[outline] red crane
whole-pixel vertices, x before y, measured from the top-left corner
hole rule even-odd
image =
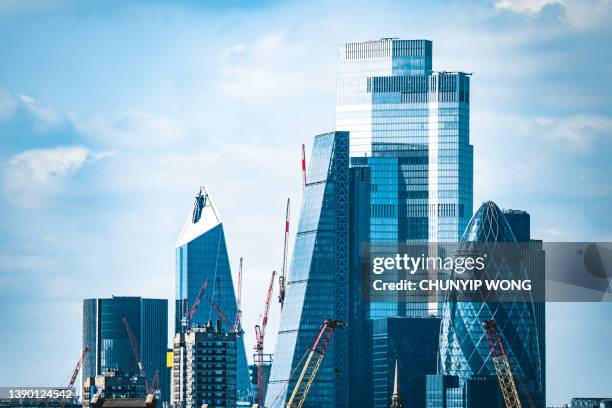
[[[204,295],[206,299],[210,305],[215,311],[219,317],[228,327],[232,327],[232,326],[227,318],[222,311],[219,305],[217,305],[208,295]]]
[[[244,258],[240,257],[239,270],[238,269],[237,298],[237,311],[234,323],[233,330],[234,333],[239,333],[241,330],[241,317],[242,313],[241,306],[242,279],[243,263],[243,259]]]
[[[305,146],[306,145],[302,144],[302,161],[301,159],[302,168],[303,188],[307,187],[306,186],[306,163]]]
[[[283,258],[281,272],[279,276],[279,294],[278,298],[281,306],[281,311],[283,307],[286,291],[286,268],[288,256],[288,242],[289,236],[290,214],[290,200],[288,197],[287,202],[286,211],[284,239]]]
[[[68,384],[67,389],[71,390],[74,385],[75,382],[83,362],[86,355],[89,351],[89,349],[87,346],[82,350],[81,355],[73,371]],[[65,407],[66,400],[64,397],[61,404],[61,408]]]
[[[137,342],[129,325],[127,317],[124,317],[123,321],[129,338],[133,353],[138,365],[140,373],[144,378],[145,384],[145,388],[148,394],[153,393],[149,386],[146,372],[141,360],[138,350]]]
[[[312,346],[307,351],[307,357],[300,375],[296,383],[289,399],[285,406],[288,408],[301,408],[305,401],[323,360],[334,331],[337,328],[344,327],[346,323],[336,320],[326,320],[321,329]]]
[[[267,293],[265,306],[263,315],[262,316],[261,327],[259,324],[255,325],[256,344],[254,348],[257,360],[256,362],[257,366],[258,386],[258,393],[257,395],[259,404],[263,404],[263,391],[264,385],[263,374],[264,360],[263,362],[264,342],[265,334],[268,321],[268,318],[276,271],[273,271],[269,286]]]
[[[503,343],[498,331],[495,321],[491,320],[484,320],[483,323],[489,342],[492,358],[504,400],[506,408],[521,408],[521,403],[509,361],[508,357],[504,349]]]
[[[159,375],[159,370],[156,370],[155,374],[151,383],[151,393],[155,392],[157,388],[157,384]]]
[[[196,312],[201,301],[201,299],[207,288],[208,284],[208,278],[206,278],[198,293],[190,310],[183,322],[184,327],[188,330],[190,328],[191,322]]]

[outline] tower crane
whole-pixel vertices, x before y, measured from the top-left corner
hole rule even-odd
[[[511,369],[508,357],[505,352],[501,338],[497,329],[496,323],[492,320],[484,320],[483,323],[489,342],[491,354],[499,383],[505,403],[506,408],[521,408],[521,404],[516,386]]]
[[[288,197],[287,202],[286,211],[285,226],[284,241],[283,254],[283,258],[281,271],[279,275],[279,294],[278,298],[281,306],[281,311],[283,308],[286,290],[286,268],[288,256],[288,242],[289,236],[290,214],[290,200]]]
[[[259,324],[255,325],[256,344],[254,348],[256,355],[257,373],[258,383],[257,381],[258,389],[257,397],[259,404],[263,404],[263,390],[264,386],[263,373],[264,360],[263,362],[264,341],[268,320],[271,299],[276,271],[273,271],[266,297],[264,312],[262,316],[261,327]]]
[[[323,360],[330,341],[332,337],[334,330],[346,326],[343,321],[327,319],[324,323],[312,346],[307,351],[307,357],[302,370],[289,399],[284,408],[301,408],[305,401],[315,378]]]
[[[71,390],[76,381],[77,377],[86,355],[89,351],[89,347],[86,346],[83,350],[82,349],[81,355],[73,371],[68,384],[67,389]],[[66,398],[62,399],[61,408],[64,408],[66,402]]]
[[[220,319],[224,322],[227,327],[232,327],[232,326],[229,321],[225,315],[222,311],[219,305],[212,300],[208,295],[205,295],[206,300],[215,311]]]
[[[301,159],[302,167],[302,174],[303,188],[307,187],[306,186],[306,163],[305,146],[306,145],[302,144],[302,161]]]
[[[124,317],[123,320],[129,339],[132,349],[133,353],[138,365],[140,373],[144,378],[145,383],[145,387],[147,394],[151,394],[153,392],[149,386],[146,372],[138,351],[138,347],[136,339],[129,325],[127,317]]]
[[[241,330],[241,317],[242,313],[241,304],[242,279],[243,263],[243,257],[240,257],[239,268],[238,272],[237,293],[237,311],[233,327],[233,332],[238,334]]]
[[[183,320],[183,327],[188,330],[190,328],[191,322],[196,312],[201,301],[201,299],[207,288],[208,284],[208,278],[206,278],[197,295],[191,308],[186,316]]]

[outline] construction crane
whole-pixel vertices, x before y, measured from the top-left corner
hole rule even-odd
[[[284,241],[283,254],[283,258],[281,271],[279,277],[279,294],[278,298],[282,310],[284,303],[285,296],[286,290],[286,268],[288,256],[288,242],[289,236],[290,214],[290,200],[288,197],[287,202],[286,211],[285,226]]]
[[[337,320],[331,320],[327,319],[324,323],[312,346],[307,351],[307,357],[302,370],[289,399],[284,408],[301,408],[305,401],[325,355],[326,351],[335,329],[346,326],[344,322]]]
[[[264,342],[267,325],[271,299],[276,271],[273,271],[266,297],[264,312],[262,316],[261,327],[258,323],[255,327],[256,344],[254,348],[257,360],[256,362],[257,366],[257,379],[258,391],[257,396],[259,404],[263,404],[263,395],[264,381],[263,377],[264,357]]]
[[[305,146],[306,145],[302,144],[302,162],[301,160],[302,168],[302,173],[303,185],[303,189],[305,189],[306,185],[306,161]]]
[[[221,320],[225,323],[227,327],[231,328],[232,326],[227,318],[222,311],[219,305],[214,302],[208,295],[205,295],[206,300],[215,311]]]
[[[496,323],[492,320],[484,320],[483,323],[489,342],[491,354],[501,390],[505,403],[506,408],[521,408],[521,403],[510,365],[508,357],[505,352],[501,338],[497,329]]]
[[[156,370],[155,374],[152,380],[150,388],[151,388],[151,393],[155,392],[157,388],[157,384],[159,375],[159,370]]]
[[[133,353],[138,365],[140,373],[144,378],[145,384],[145,388],[148,394],[153,393],[149,386],[146,372],[138,351],[138,347],[136,339],[129,325],[127,317],[124,317],[123,320],[129,339],[132,349]]]
[[[241,317],[242,313],[241,304],[242,279],[243,263],[243,257],[240,257],[239,268],[238,272],[237,295],[237,311],[233,327],[233,332],[238,334],[241,330]]]
[[[75,383],[79,372],[82,365],[85,357],[86,355],[89,351],[89,347],[86,346],[82,351],[79,359],[73,371],[68,384],[67,389],[71,390]],[[63,400],[62,398],[61,408],[64,408],[66,402],[66,398],[64,398]]]
[[[192,320],[196,312],[201,301],[201,299],[207,288],[208,284],[208,278],[206,278],[197,295],[191,308],[183,320],[183,327],[187,330],[190,328]]]

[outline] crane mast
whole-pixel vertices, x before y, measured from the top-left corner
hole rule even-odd
[[[243,257],[240,257],[239,268],[238,272],[237,293],[237,311],[233,327],[233,333],[240,333],[241,319],[242,312],[241,305],[241,301],[242,281],[243,261]]]
[[[71,390],[74,384],[75,384],[76,380],[77,377],[86,355],[89,351],[89,349],[87,346],[82,350],[81,355],[73,371],[68,384],[67,389]],[[66,399],[63,399],[61,404],[61,408],[65,406]]]
[[[290,200],[288,197],[287,202],[286,210],[285,227],[284,237],[283,258],[281,272],[279,276],[279,294],[278,298],[281,306],[281,311],[283,307],[286,291],[286,268],[288,256],[289,224],[290,226]]]
[[[138,347],[136,339],[129,325],[127,317],[124,317],[123,320],[129,339],[132,349],[133,353],[138,365],[140,373],[144,378],[145,384],[145,388],[150,395],[151,391],[149,386],[146,372],[141,360],[138,350]]]
[[[302,174],[303,188],[305,188],[307,183],[306,180],[306,163],[305,146],[306,145],[302,144],[302,158],[301,162],[302,166]]]
[[[334,331],[337,328],[344,327],[345,323],[337,320],[326,320],[314,342],[307,352],[308,354],[302,370],[289,399],[285,406],[287,408],[301,408],[305,401],[323,360]]]
[[[201,301],[201,299],[207,288],[208,284],[208,279],[207,277],[200,289],[198,294],[195,299],[193,304],[186,317],[183,321],[183,325],[187,330],[190,328],[191,322],[196,312]]]
[[[263,403],[263,390],[264,386],[263,373],[264,360],[263,362],[264,342],[268,319],[271,299],[273,291],[273,288],[276,271],[273,271],[266,297],[264,312],[262,316],[261,326],[259,325],[255,325],[256,344],[254,348],[256,353],[257,363],[258,392],[257,396],[259,405]]]
[[[501,390],[505,403],[506,408],[521,408],[521,404],[507,354],[505,352],[501,338],[497,329],[496,323],[492,320],[484,320],[483,323],[489,342],[491,354]]]
[[[228,327],[232,327],[232,326],[227,318],[222,311],[219,305],[214,302],[208,295],[205,295],[206,300],[215,311],[219,317]]]

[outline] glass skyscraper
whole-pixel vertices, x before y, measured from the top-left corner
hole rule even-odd
[[[459,72],[433,72],[432,67],[432,42],[425,40],[382,39],[377,41],[344,44],[338,48],[337,111],[336,128],[350,132],[350,157],[361,159],[353,162],[362,164],[369,163],[372,168],[372,214],[371,239],[379,241],[458,241],[472,214],[473,179],[473,149],[469,142],[470,75]]]
[[[148,299],[137,297],[113,297],[101,299],[84,299],[83,304],[83,347],[89,347],[89,351],[85,357],[83,364],[83,378],[95,377],[109,371],[119,370],[123,373],[131,375],[139,375],[140,371],[133,352],[123,319],[127,317],[131,329],[138,343],[138,351],[147,375],[149,384],[158,371],[158,382],[162,401],[169,401],[169,381],[166,365],[166,355],[168,339],[168,303],[166,299]]]
[[[541,363],[541,380],[540,382],[542,386],[540,396],[543,408],[546,406],[546,326],[545,322],[546,318],[545,287],[545,254],[542,241],[531,238],[530,215],[528,212],[521,210],[514,210],[510,209],[503,212],[505,218],[512,230],[518,243],[529,245],[522,245],[525,263],[533,286],[534,300],[535,322],[537,331]]]
[[[389,252],[394,252],[393,244],[400,242],[458,242],[472,214],[473,186],[473,150],[469,140],[470,76],[460,72],[433,72],[432,67],[432,42],[425,40],[404,40],[385,38],[377,41],[343,44],[338,50],[337,108],[336,128],[350,132],[351,167],[369,167],[369,182],[367,218],[359,221],[367,227],[359,229],[352,248],[358,248],[361,243],[389,243]],[[398,316],[425,317],[432,313],[431,306],[419,299],[407,298],[408,302],[372,302],[367,313],[369,319]]]
[[[363,386],[369,385],[370,396],[362,401],[371,401],[371,404],[360,404],[355,406],[366,406],[374,408],[389,408],[389,398],[393,391],[393,385],[394,365],[398,362],[398,375],[400,394],[404,407],[425,407],[426,391],[426,375],[436,374],[436,369],[440,328],[440,319],[435,317],[430,318],[390,318],[370,320],[369,324],[372,338],[372,348],[368,351],[372,356],[372,362],[367,371],[370,375],[369,381],[363,381]]]
[[[529,401],[538,407],[542,406],[542,361],[533,302],[523,298],[512,301],[516,298],[488,301],[485,297],[482,302],[468,301],[459,301],[451,295],[444,305],[440,341],[441,370],[443,374],[458,376],[462,384],[474,377],[496,375],[485,330],[482,324],[484,320],[495,320],[519,390],[522,402]],[[459,245],[459,249],[483,251],[489,256],[485,272],[489,279],[527,279],[529,275],[511,227],[502,213],[494,202],[485,202],[472,218]],[[510,248],[499,255],[501,243]],[[512,252],[513,244],[516,250]]]
[[[269,381],[265,404],[267,408],[282,407],[293,389],[301,368],[292,374],[305,352],[312,344],[324,321],[331,318],[348,322],[349,187],[349,136],[347,132],[334,132],[316,136],[314,141],[290,271],[288,277],[286,298],[280,324],[275,354]],[[314,408],[348,407],[348,329],[337,329],[304,405]]]
[[[363,302],[360,290],[359,259],[363,244],[372,244],[388,253],[396,253],[398,243],[458,242],[473,212],[473,150],[469,138],[470,102],[470,75],[462,72],[434,72],[432,62],[432,42],[427,40],[406,40],[384,38],[376,41],[343,44],[338,49],[336,129],[350,132],[351,198],[351,225],[350,322],[350,356],[351,372],[359,381],[351,381],[350,400],[353,407],[363,403],[365,383],[371,382],[372,356],[363,354],[364,348],[372,347],[373,338],[363,326],[366,320],[393,317],[425,318],[440,314],[441,304],[431,304],[425,299],[398,292],[398,297],[389,301]],[[400,365],[409,363],[400,355]]]
[[[207,295],[219,307],[232,326],[237,312],[237,305],[224,233],[223,225],[209,193],[205,187],[201,187],[199,191],[176,245],[176,302],[175,329],[176,333],[184,332],[184,321],[206,279],[208,279]],[[237,340],[237,401],[252,401],[253,392],[250,382],[244,340],[241,335]],[[196,312],[191,321],[191,325],[205,325],[209,321],[214,321],[220,318],[215,310],[206,300],[202,299]],[[225,327],[227,331],[233,327]]]

